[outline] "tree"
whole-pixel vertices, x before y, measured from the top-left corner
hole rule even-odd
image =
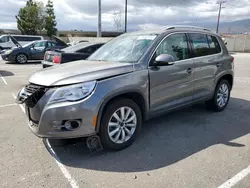
[[[53,2],[50,0],[48,0],[48,2],[46,6],[46,13],[45,24],[45,28],[47,32],[47,35],[50,37],[56,34],[57,30],[56,25],[57,25],[55,13],[54,14]]]
[[[25,7],[21,8],[19,11],[18,15],[16,16],[17,22],[17,26],[19,30],[20,30],[22,34],[35,35],[37,34],[37,31],[41,29],[42,26],[43,28],[43,18],[40,14],[42,5],[41,7],[38,3],[37,3],[32,0],[28,0]]]
[[[123,26],[123,20],[122,15],[123,15],[121,10],[119,11],[114,11],[113,14],[113,24],[116,29],[116,31],[120,32],[121,30],[122,32]]]

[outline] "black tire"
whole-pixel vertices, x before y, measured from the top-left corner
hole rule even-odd
[[[137,104],[132,100],[124,98],[121,98],[110,103],[106,109],[102,117],[102,121],[101,122],[99,135],[103,146],[106,149],[116,150],[120,150],[125,148],[131,145],[139,135],[141,131],[142,123],[142,118],[141,111]],[[108,131],[108,127],[109,121],[113,114],[121,107],[128,107],[132,109],[135,113],[137,120],[136,128],[133,135],[132,135],[130,139],[123,143],[119,144],[112,141],[109,136]]]
[[[230,99],[231,87],[231,86],[227,80],[220,80],[216,87],[213,98],[211,100],[207,101],[206,102],[207,108],[212,110],[216,112],[219,112],[224,110],[227,106]],[[220,107],[217,101],[217,98],[220,87],[224,84],[226,84],[228,89],[228,97],[227,101],[224,106]]]
[[[17,55],[16,54],[16,59],[15,57],[16,63],[20,64],[24,64],[27,63],[28,59],[28,56],[25,54],[21,53]],[[26,60],[21,62],[22,61],[18,60],[19,55],[20,56],[24,56],[22,57],[26,58]]]

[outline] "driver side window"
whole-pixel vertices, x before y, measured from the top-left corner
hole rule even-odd
[[[191,56],[189,56],[188,44],[187,39],[185,34],[172,34],[162,41],[160,45],[158,47],[155,55],[156,57],[162,54],[168,54],[173,56],[175,61],[179,61],[182,60],[187,59]]]

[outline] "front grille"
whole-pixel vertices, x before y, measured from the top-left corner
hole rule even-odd
[[[48,89],[43,86],[33,85],[35,84],[30,84],[26,86],[25,89],[26,92],[29,93],[29,96],[25,102],[26,104],[29,108],[33,108],[46,92]]]
[[[25,86],[25,91],[31,94],[35,93],[36,91],[42,88],[43,88],[43,86],[33,85],[35,84],[30,84]]]

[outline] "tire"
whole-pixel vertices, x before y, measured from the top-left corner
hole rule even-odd
[[[213,98],[210,100],[206,102],[207,108],[217,112],[223,111],[227,106],[230,99],[231,87],[228,81],[226,80],[220,80],[220,81],[216,87]],[[227,98],[226,95],[226,90],[224,94],[221,93],[223,93],[222,90],[223,90],[222,87],[226,87],[228,91]],[[218,102],[221,100],[218,98],[221,98],[222,103]],[[219,96],[223,96],[222,98]],[[226,99],[226,103],[225,101]]]
[[[100,130],[99,134],[102,144],[105,149],[118,150],[124,149],[125,148],[131,145],[139,135],[141,131],[142,123],[142,118],[141,111],[137,104],[133,101],[129,99],[121,98],[110,103],[106,109],[102,117],[102,123],[100,126]],[[122,108],[124,109],[123,118],[124,121],[119,123],[119,122],[114,116],[115,112],[119,117],[122,117]],[[115,133],[112,138],[112,132],[116,131],[116,135]],[[131,120],[134,116],[136,118],[132,120]],[[125,122],[126,119],[129,122]],[[117,141],[115,141],[116,139],[117,137]],[[115,130],[120,129],[117,131]]]
[[[28,59],[27,55],[26,55],[22,53],[21,53],[17,55],[16,58],[16,63],[20,64],[24,64],[27,63]]]

